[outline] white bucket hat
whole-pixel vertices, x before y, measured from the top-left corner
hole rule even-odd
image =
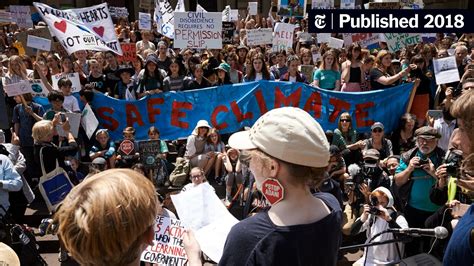
[[[198,135],[198,129],[202,127],[206,127],[206,128],[210,129],[211,127],[207,121],[205,120],[199,120],[197,123],[196,127],[194,128],[193,133],[194,135]]]
[[[283,108],[274,109],[261,116],[255,123],[250,130],[234,133],[229,139],[229,145],[233,148],[243,150],[258,149],[280,160],[298,165],[313,167],[326,167],[330,158],[329,145],[324,132],[320,125],[312,116],[302,109],[293,107],[281,107]]]

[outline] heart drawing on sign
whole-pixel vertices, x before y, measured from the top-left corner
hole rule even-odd
[[[64,33],[65,33],[67,25],[65,21],[63,20],[59,22],[54,22],[54,27],[56,28]]]
[[[96,33],[100,35],[100,37],[103,37],[104,31],[104,27],[102,26],[98,27],[93,27],[93,29]]]

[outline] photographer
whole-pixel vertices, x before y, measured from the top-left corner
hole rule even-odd
[[[371,240],[371,242],[380,242],[390,240],[394,238],[392,233],[385,233],[372,239],[375,235],[384,231],[390,228],[408,228],[408,224],[406,220],[403,216],[398,214],[396,210],[393,206],[394,201],[391,192],[387,189],[383,187],[377,187],[370,195],[370,204],[364,204],[364,211],[360,218],[356,222],[355,226],[360,226],[359,232],[366,231],[367,237],[367,243]],[[375,265],[395,263],[400,260],[400,256],[403,252],[403,246],[401,243],[397,244],[394,243],[376,246],[367,247],[364,252],[364,256],[357,261],[354,265]]]

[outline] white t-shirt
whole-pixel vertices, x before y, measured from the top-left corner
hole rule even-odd
[[[263,78],[263,77],[262,73],[256,73],[255,80],[256,81],[262,80]]]
[[[63,108],[71,112],[80,112],[80,110],[77,98],[71,95],[67,96],[64,96]]]

